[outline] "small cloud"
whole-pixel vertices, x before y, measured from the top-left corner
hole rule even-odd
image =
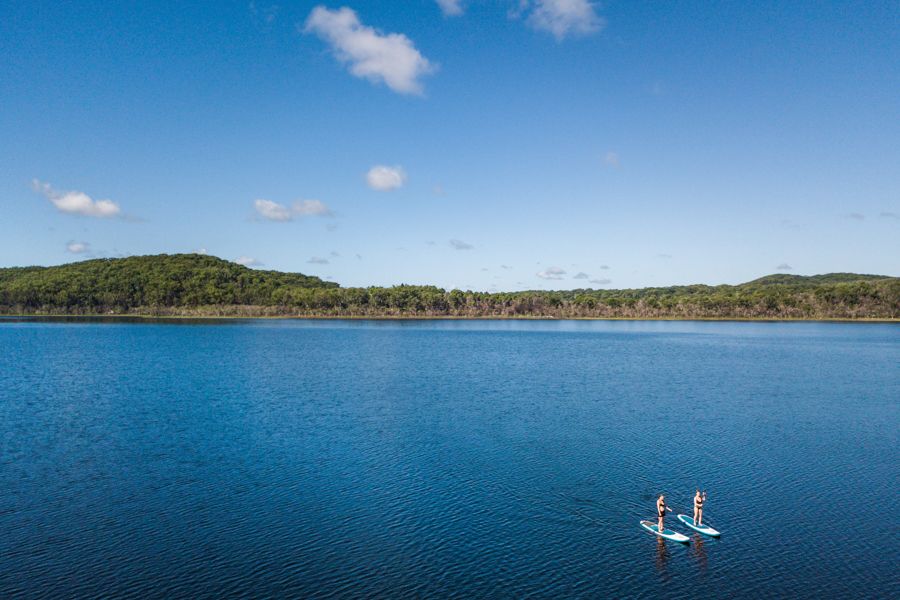
[[[865,215],[856,212],[852,212],[845,215],[845,218],[853,220],[856,220],[861,221],[865,219]]]
[[[382,165],[378,165],[371,168],[366,175],[366,180],[369,187],[374,190],[379,191],[390,191],[402,187],[406,181],[407,177],[403,169],[399,166],[391,167]]]
[[[66,250],[70,253],[75,254],[82,254],[88,252],[90,249],[90,245],[86,242],[69,241],[66,246]]]
[[[433,186],[432,191],[434,195],[442,196],[446,193],[444,188],[440,185],[437,185]]]
[[[588,282],[590,283],[598,285],[607,285],[613,282],[609,279],[603,278],[599,279],[592,279]]]
[[[261,7],[255,2],[250,2],[249,7],[252,14],[255,18],[259,18],[265,21],[265,23],[270,24],[274,22],[277,17],[280,7],[274,4],[267,7]]]
[[[254,207],[257,213],[262,217],[267,220],[278,222],[285,222],[292,221],[295,216],[329,216],[332,214],[329,208],[325,204],[318,200],[304,200],[294,202],[290,208],[286,206],[269,200],[261,199],[254,200]]]
[[[612,151],[608,151],[603,158],[604,163],[608,166],[615,168],[620,168],[620,159],[617,153]]]
[[[463,14],[462,0],[436,0],[444,16],[459,16]]]
[[[267,220],[283,222],[289,221],[293,219],[291,212],[288,207],[269,200],[261,199],[254,200],[254,207],[258,214]]]
[[[263,266],[263,263],[256,259],[251,257],[246,256],[242,256],[237,259],[234,262],[241,265],[249,267],[258,266]]]
[[[331,210],[322,202],[318,200],[297,200],[292,205],[293,214],[300,216],[333,216]]]
[[[312,257],[306,262],[310,264],[315,264],[324,265],[329,264],[329,260],[327,258],[317,257]]]
[[[670,254],[664,253],[660,253],[656,255],[658,256],[656,257],[664,259],[670,259],[674,257]]]
[[[482,267],[481,270],[483,272],[487,272],[490,270],[486,267]]]
[[[594,4],[588,0],[535,0],[533,9],[527,19],[527,23],[535,29],[550,32],[559,42],[569,36],[582,36],[599,31],[604,27],[606,21],[597,15]]]
[[[397,33],[385,34],[371,27],[362,24],[355,11],[347,7],[331,10],[321,5],[314,8],[308,16],[303,29],[303,33],[313,33],[329,45],[337,60],[348,65],[350,73],[356,77],[365,79],[373,83],[382,83],[396,93],[422,95],[423,89],[420,78],[435,71],[436,67],[418,51],[407,36]]]
[[[432,240],[430,240],[425,242],[427,246],[428,245],[431,246],[435,246],[436,244],[436,242]]]
[[[557,267],[551,266],[544,270],[537,273],[536,272],[536,276],[542,279],[551,280],[562,280],[564,275],[568,274],[564,269]]]
[[[778,270],[784,270],[784,271],[788,270],[792,270],[792,266],[786,263],[781,263],[775,268]]]
[[[330,256],[336,258],[340,257],[340,254],[336,251],[331,251],[330,254]]]
[[[503,264],[505,265],[500,265],[500,268],[506,270],[511,270],[513,267]]]
[[[194,254],[204,255],[208,255],[208,252],[206,248],[200,248],[193,251]]]
[[[900,220],[900,214],[894,212],[890,212],[884,211],[886,212],[881,212],[879,215],[880,218],[884,218]]]
[[[795,230],[801,230],[803,226],[789,219],[782,219],[780,222],[782,226],[788,229]]]
[[[608,270],[611,268],[607,265],[601,265],[599,268],[602,270]]]
[[[475,249],[473,245],[463,241],[456,239],[450,239],[449,242],[450,246],[456,250],[470,250]]]
[[[587,273],[583,272],[580,272],[573,276],[573,279],[589,279],[590,277]]]
[[[327,223],[325,227],[327,231],[332,232],[338,229],[338,224],[336,223]]]
[[[357,253],[355,256],[358,259],[356,260],[361,260],[363,259],[362,255]]]
[[[34,191],[43,195],[61,212],[69,214],[101,218],[108,218],[121,216],[121,210],[118,204],[108,199],[94,200],[84,192],[74,191],[57,191],[48,183],[42,182],[37,179],[32,179],[32,187]]]

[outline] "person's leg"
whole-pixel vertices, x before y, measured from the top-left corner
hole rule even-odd
[[[661,534],[664,530],[664,517],[660,516],[658,520],[658,530]]]
[[[698,522],[698,509],[695,505],[693,512],[693,518],[694,524],[697,524]]]
[[[701,526],[702,524],[702,509],[698,509],[697,512],[697,518],[695,522],[697,526]]]

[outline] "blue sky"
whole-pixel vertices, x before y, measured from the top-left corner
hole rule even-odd
[[[0,266],[61,263],[93,257],[198,251],[267,268],[317,274],[345,285],[431,284],[486,290],[736,283],[774,272],[807,274],[846,271],[900,275],[900,9],[896,2],[589,2],[585,0],[274,2],[209,3],[3,2],[0,16]]]

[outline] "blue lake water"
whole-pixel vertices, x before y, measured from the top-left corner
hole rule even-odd
[[[504,321],[272,321],[95,323],[4,320],[0,330],[0,597],[487,597],[899,597],[898,492],[900,461],[900,326],[890,324]],[[653,517],[656,495],[664,491],[672,507],[687,512],[696,485],[709,490],[705,521],[724,533],[719,540],[692,535],[689,546],[658,540],[638,527],[639,520]],[[666,525],[688,534],[672,515]]]

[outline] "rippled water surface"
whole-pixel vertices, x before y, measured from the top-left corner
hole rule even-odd
[[[255,321],[151,323],[44,322],[0,320],[0,597],[485,597],[897,597],[900,593],[898,494],[900,463],[900,326],[871,324],[621,322],[361,322]],[[656,494],[664,490],[673,508],[687,510],[697,485],[709,490],[706,520],[724,533],[718,540],[692,535],[688,546],[658,540],[638,527],[639,519],[653,517]],[[679,531],[690,532],[673,518],[666,524]]]

